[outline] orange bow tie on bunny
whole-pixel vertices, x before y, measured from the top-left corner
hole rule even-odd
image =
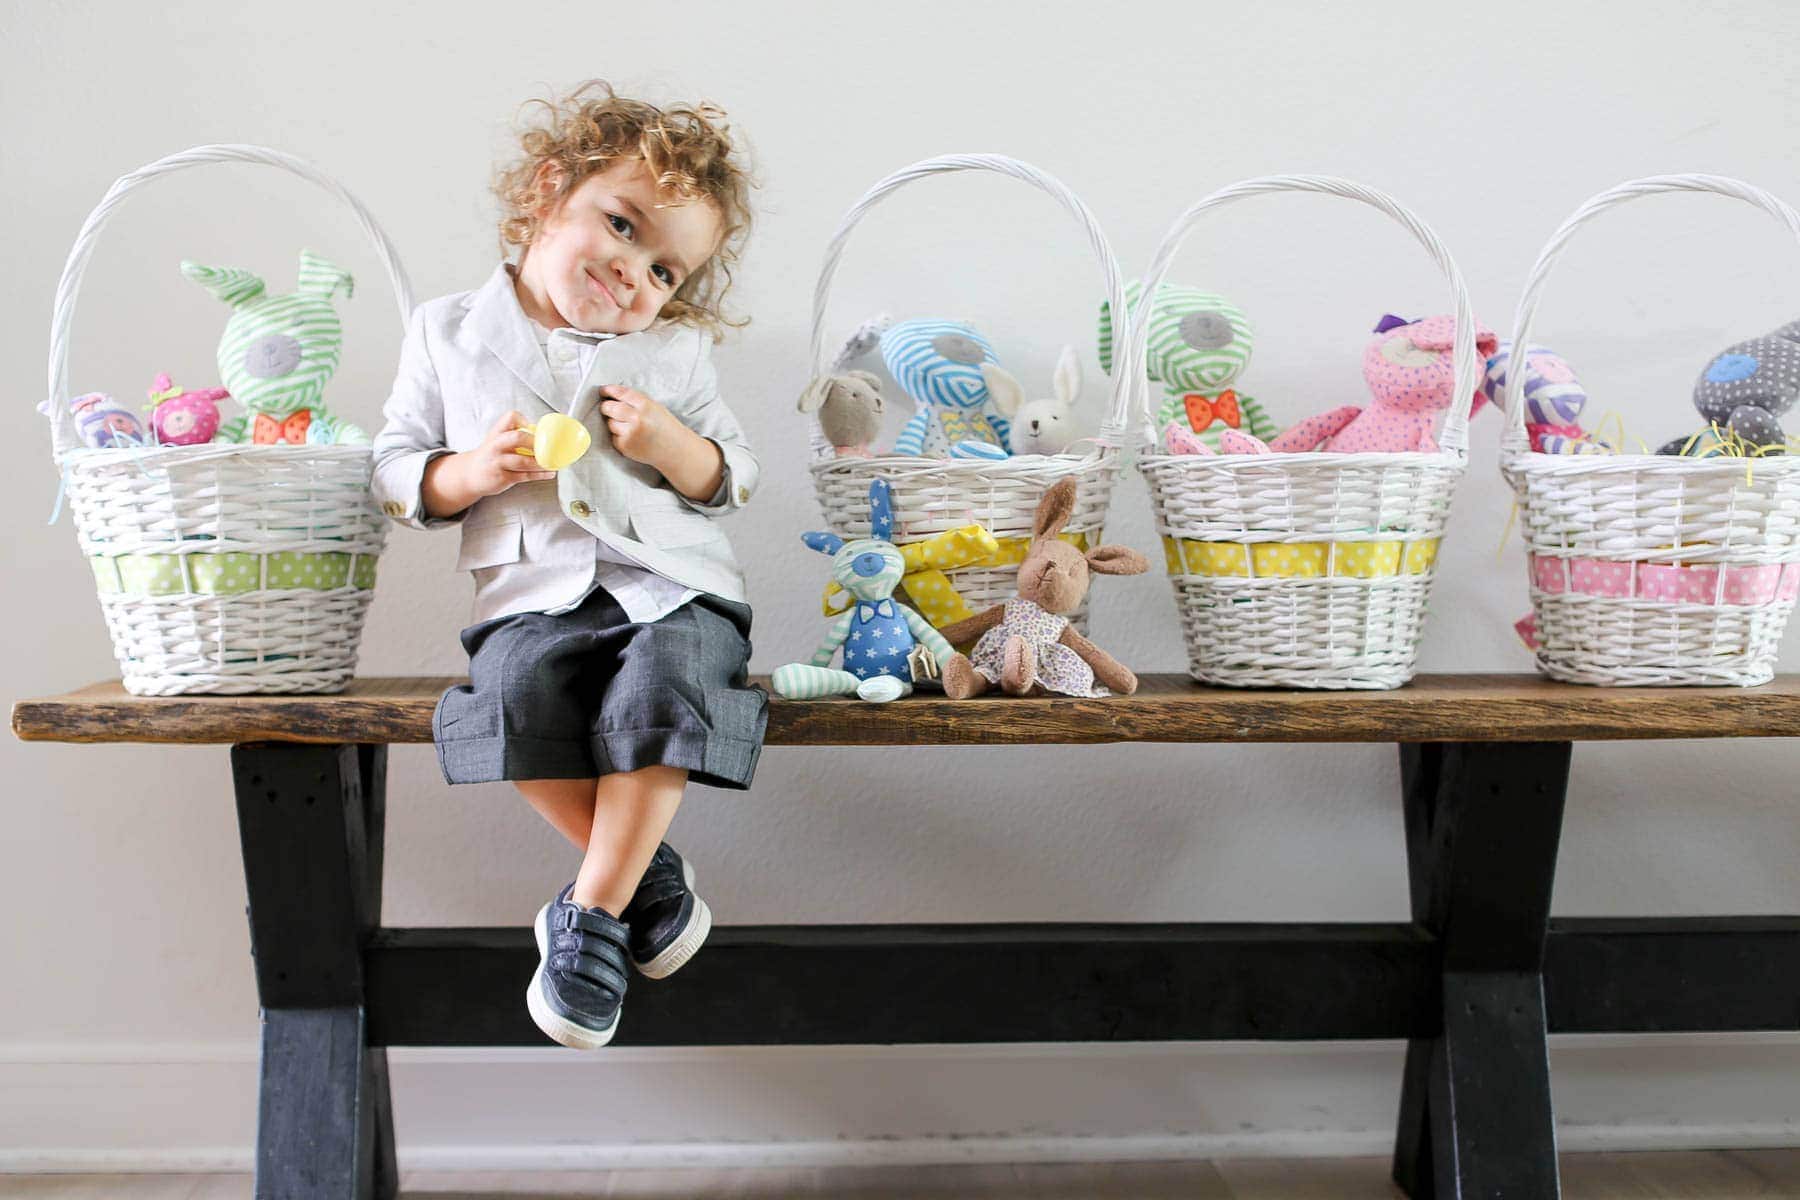
[[[300,409],[280,421],[264,413],[254,414],[251,443],[259,445],[287,444],[307,445],[308,433],[312,418],[312,410]]]

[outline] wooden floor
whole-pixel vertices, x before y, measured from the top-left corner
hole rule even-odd
[[[1401,1195],[1388,1181],[1386,1159],[1336,1160],[1239,1159],[1172,1163],[596,1172],[524,1174],[408,1174],[401,1195],[440,1200],[528,1200],[552,1197],[629,1197],[638,1200],[699,1200],[716,1196],[746,1200],[784,1200],[789,1197],[837,1197],[855,1200],[961,1197],[1002,1200],[1390,1200]],[[1630,1200],[1679,1197],[1683,1200],[1736,1200],[1741,1197],[1800,1197],[1800,1150],[1570,1155],[1562,1163],[1565,1200]],[[244,1200],[252,1196],[249,1177],[237,1175],[0,1175],[0,1196],[46,1200]]]

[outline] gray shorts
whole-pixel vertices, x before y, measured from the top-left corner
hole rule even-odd
[[[750,786],[766,726],[766,693],[748,684],[750,607],[703,594],[654,623],[633,623],[605,589],[598,589],[576,609],[564,614],[521,613],[465,628],[460,637],[470,659],[470,682],[445,691],[434,713],[434,739],[445,778],[452,784],[511,780],[589,778],[661,764],[686,769],[692,781],[738,790]]]

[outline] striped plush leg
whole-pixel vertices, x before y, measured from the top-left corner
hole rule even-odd
[[[775,669],[772,678],[774,690],[785,699],[802,700],[831,696],[856,694],[861,681],[855,675],[842,670],[796,663],[790,663]]]
[[[893,452],[899,455],[920,455],[924,452],[931,411],[928,406],[922,404],[908,421],[896,442]]]

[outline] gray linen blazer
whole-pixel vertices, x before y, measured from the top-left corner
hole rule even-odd
[[[481,500],[451,519],[427,518],[420,489],[425,466],[434,456],[473,449],[506,411],[517,410],[530,422],[551,411],[555,390],[541,349],[518,302],[505,263],[481,288],[422,303],[412,315],[382,430],[374,442],[373,492],[386,515],[419,530],[461,524],[462,539],[457,568],[472,572],[477,586],[471,623],[522,612],[543,611],[575,601],[595,578],[596,537],[621,556],[681,585],[734,601],[746,601],[744,576],[722,531],[710,520],[747,504],[757,485],[761,466],[719,393],[707,335],[685,326],[659,327],[601,342],[569,414],[585,422],[594,440],[588,455],[550,481],[527,482]],[[723,453],[725,482],[709,503],[695,503],[674,491],[654,468],[628,460],[613,448],[596,406],[598,385],[625,384],[660,402],[692,429],[715,442]]]

